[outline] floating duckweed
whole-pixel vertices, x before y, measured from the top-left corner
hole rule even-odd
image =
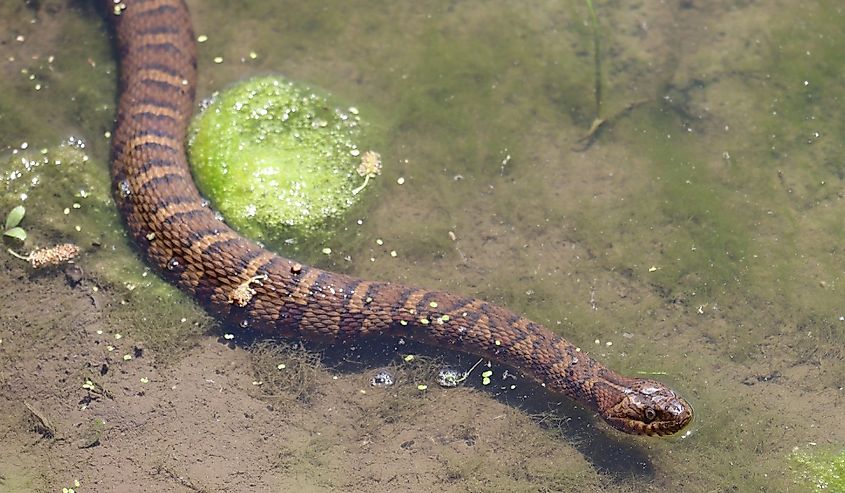
[[[193,122],[189,142],[189,151],[198,186],[229,222],[246,234],[277,247],[301,248],[303,242],[312,244],[325,240],[331,227],[348,209],[359,201],[360,177],[368,181],[380,172],[381,162],[377,153],[363,150],[361,122],[358,112],[334,107],[327,99],[309,89],[277,77],[264,77],[247,81],[220,93]]]

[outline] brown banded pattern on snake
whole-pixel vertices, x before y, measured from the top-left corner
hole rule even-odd
[[[368,281],[305,266],[268,251],[235,232],[219,219],[202,199],[190,175],[185,152],[186,129],[194,106],[197,73],[196,46],[188,10],[181,0],[105,0],[116,31],[120,70],[120,95],[112,146],[112,172],[116,201],[125,218],[130,234],[145,258],[167,278],[224,321],[282,336],[331,341],[356,340],[373,336],[405,337],[433,345],[479,355],[515,367],[553,392],[563,394],[596,412],[613,427],[625,432],[646,435],[665,435],[677,432],[693,418],[689,404],[662,383],[653,380],[625,377],[617,374],[544,327],[510,311],[475,298],[382,282]],[[253,290],[245,299],[235,296],[245,285]]]

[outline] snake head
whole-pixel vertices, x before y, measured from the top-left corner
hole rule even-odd
[[[620,401],[602,413],[603,418],[613,427],[621,431],[632,434],[652,436],[662,436],[674,434],[686,426],[693,419],[693,411],[691,405],[662,383],[656,381],[644,379],[637,379],[626,388]]]

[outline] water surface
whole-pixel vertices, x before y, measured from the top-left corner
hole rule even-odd
[[[29,241],[22,250],[63,240],[79,243],[87,279],[79,288],[66,287],[62,273],[34,274],[12,257],[2,259],[5,306],[0,312],[0,354],[6,438],[17,454],[0,466],[8,485],[59,490],[77,478],[97,491],[117,490],[124,478],[169,492],[188,489],[343,491],[568,491],[577,485],[591,491],[804,491],[812,487],[793,470],[792,452],[839,451],[844,445],[845,323],[842,295],[843,122],[844,10],[837,2],[596,2],[601,52],[601,117],[607,120],[593,139],[584,139],[596,115],[593,37],[588,9],[578,2],[280,2],[190,2],[197,32],[209,38],[200,45],[200,97],[247,77],[275,72],[313,85],[358,108],[370,123],[385,165],[369,213],[353,219],[329,245],[333,254],[301,252],[300,259],[353,274],[476,295],[514,309],[550,327],[621,373],[659,377],[691,400],[698,418],[684,439],[658,440],[621,436],[567,402],[555,407],[554,420],[526,417],[555,403],[522,380],[496,378],[492,386],[449,391],[388,390],[394,401],[366,385],[372,368],[322,370],[320,398],[273,406],[258,389],[249,352],[216,344],[214,334],[227,333],[145,269],[127,243],[108,197],[107,149],[115,102],[115,65],[103,19],[88,3],[46,1],[1,7],[0,139],[7,188],[0,199],[3,214],[27,195]],[[100,444],[89,448],[46,444],[20,423],[28,413],[12,401],[33,403],[74,441],[98,418],[108,423]],[[47,162],[32,190],[9,177],[44,147],[50,156],[71,137],[86,142],[77,169]],[[104,360],[113,369],[100,377],[113,395],[86,405],[82,383]],[[115,332],[146,344],[145,355],[128,364]],[[219,378],[231,378],[228,400],[211,400]],[[170,410],[165,423],[139,411],[146,407]],[[217,407],[206,419],[189,417],[200,407]],[[388,344],[400,361],[407,349]],[[152,387],[137,383],[152,374]],[[176,383],[198,386],[194,394]]]

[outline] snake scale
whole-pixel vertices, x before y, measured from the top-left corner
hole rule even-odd
[[[192,179],[185,154],[186,129],[194,107],[197,72],[196,46],[188,9],[182,0],[105,0],[116,34],[120,71],[120,93],[112,146],[112,174],[115,198],[130,234],[146,261],[224,322],[283,336],[339,342],[375,336],[403,337],[496,360],[520,370],[554,393],[563,394],[598,413],[610,426],[628,433],[644,435],[669,435],[681,430],[692,418],[692,410],[687,402],[662,383],[650,379],[630,378],[617,374],[544,327],[510,311],[475,298],[404,286],[396,283],[368,281],[304,265],[271,252],[243,237],[219,220],[200,195]]]

